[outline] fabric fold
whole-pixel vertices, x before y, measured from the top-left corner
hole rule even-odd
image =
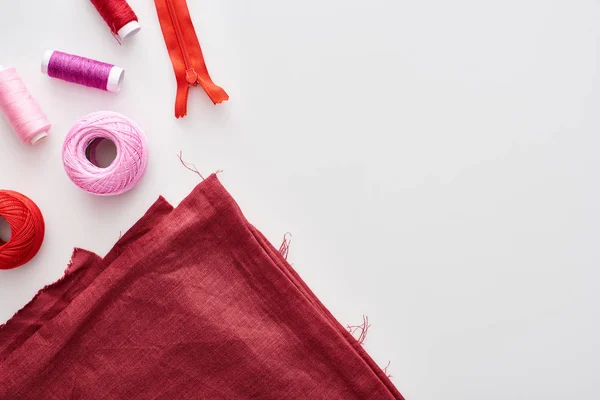
[[[278,399],[403,399],[397,389],[353,337],[335,319],[275,248],[246,220],[238,206],[213,174],[200,184],[174,209],[161,198],[131,230],[124,235],[104,259],[85,252],[85,263],[76,259],[65,280],[69,282],[67,289],[56,288],[56,295],[42,301],[40,295],[20,313],[25,319],[15,316],[0,333],[0,352],[6,352],[0,360],[0,399],[24,399],[43,398],[50,392],[55,398]],[[75,271],[95,271],[78,276]]]

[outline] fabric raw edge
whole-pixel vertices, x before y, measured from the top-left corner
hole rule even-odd
[[[261,232],[248,222],[248,227],[253,235],[268,257],[272,259],[274,263],[284,275],[286,275],[291,282],[306,300],[314,306],[316,311],[322,315],[328,322],[352,347],[357,354],[368,366],[382,382],[390,392],[399,398],[403,399],[402,395],[391,381],[388,376],[371,357],[360,342],[340,323],[319,299],[283,256]]]
[[[263,252],[263,256],[270,260],[275,267],[277,272],[285,277],[289,283],[313,309],[316,314],[323,318],[325,323],[337,334],[340,339],[347,344],[364,363],[366,367],[378,378],[385,387],[396,399],[405,399],[389,378],[370,356],[363,347],[339,322],[323,304],[292,267],[258,229],[253,226],[245,217],[242,210],[232,197],[213,196],[208,187],[217,186],[220,192],[228,193],[219,180],[217,176],[213,174],[206,179],[203,183],[197,186],[196,190],[201,187],[203,198],[211,204],[215,204],[222,200],[225,204],[218,206],[219,210],[223,207],[229,208],[235,212],[235,217],[242,223],[246,225],[247,232]],[[272,274],[261,262],[255,270],[249,272],[255,282],[260,282],[258,286],[265,284],[265,280],[260,280],[259,275],[263,275],[267,282],[274,282],[267,276]],[[193,199],[194,191],[187,198]],[[275,291],[283,292],[280,287]]]
[[[75,248],[63,276],[55,282],[45,286],[21,309],[14,314],[8,321],[0,326],[0,362],[4,361],[10,354],[40,329],[43,325],[61,312],[78,295],[93,282],[95,278],[123,252],[132,244],[152,230],[156,223],[169,214],[174,209],[161,195],[157,200],[140,219],[116,243],[104,259],[92,252],[79,248]]]
[[[71,259],[63,276],[56,281],[40,289],[32,299],[10,319],[4,324],[0,326],[0,362],[4,360],[8,355],[23,343],[41,327],[51,312],[61,301],[66,293],[70,293],[81,280],[85,280],[93,271],[87,266],[100,259],[97,255],[82,249],[76,248],[73,252]]]

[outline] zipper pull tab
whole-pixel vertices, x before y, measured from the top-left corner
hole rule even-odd
[[[186,81],[191,85],[195,86],[199,83],[198,80],[198,75],[194,69],[192,68],[191,68],[186,71]]]

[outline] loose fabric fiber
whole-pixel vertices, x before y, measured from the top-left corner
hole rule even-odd
[[[0,399],[274,399],[402,399],[400,393],[354,338],[332,316],[274,247],[245,219],[236,203],[214,176],[203,180],[175,210],[162,198],[124,235],[105,258],[84,250],[76,250],[64,277],[42,291],[22,310],[0,329]]]

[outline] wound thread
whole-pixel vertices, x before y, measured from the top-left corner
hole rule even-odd
[[[124,74],[124,70],[111,64],[55,50],[50,50],[46,52],[42,61],[42,72],[50,77],[81,85],[99,89],[116,93],[120,91]]]
[[[10,68],[6,69],[0,65],[0,109],[14,131],[23,143],[29,143],[34,145],[46,137],[51,127],[51,123],[41,109],[39,105],[31,95],[22,79],[18,74],[15,68]]]
[[[131,190],[144,175],[148,161],[148,147],[145,135],[137,124],[121,114],[103,111],[89,114],[79,120],[68,133],[63,146],[63,164],[66,172],[72,182],[82,189],[93,194],[105,196],[117,195]],[[104,168],[95,165],[96,156],[95,154],[98,144],[101,140],[109,140],[114,143],[117,151],[116,158],[108,167]]]
[[[11,237],[6,243],[0,239],[0,270],[12,269],[23,265],[31,260],[38,252],[43,242],[45,231],[45,225],[43,217],[37,205],[29,198],[17,192],[6,190],[0,190],[0,216],[6,219],[11,229]]]
[[[125,0],[91,0],[91,2],[109,27],[113,35],[118,38],[120,43],[139,32],[141,28],[136,14]]]

